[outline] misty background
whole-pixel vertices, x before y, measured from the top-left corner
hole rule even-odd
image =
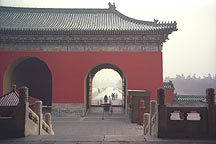
[[[98,71],[93,78],[93,88],[100,88],[113,87],[117,88],[122,89],[122,80],[119,74],[115,70],[109,69],[103,69],[99,71]]]
[[[169,77],[167,77],[163,80],[165,81],[169,81],[170,79],[173,83],[175,88],[175,92],[178,94],[183,94],[200,95],[206,95],[206,88],[214,88],[216,91],[216,73],[213,77],[211,74],[206,75],[208,76],[200,77],[195,75],[197,74],[191,75],[186,76],[182,74],[180,75],[175,75],[177,76],[173,78]]]

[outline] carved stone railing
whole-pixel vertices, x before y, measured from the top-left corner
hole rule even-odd
[[[143,126],[144,131],[143,133],[146,137],[146,135],[151,136],[149,135],[154,136],[158,135],[157,134],[157,125],[158,119],[157,106],[157,102],[155,100],[151,100],[150,103],[150,113],[144,113],[143,120],[144,125]]]
[[[207,107],[167,107],[167,130],[169,137],[176,137],[176,136],[180,138],[191,138],[208,137],[208,124],[207,126],[208,120],[208,114]]]
[[[34,122],[35,124],[39,124],[39,118],[37,114],[29,108],[28,110],[29,110],[28,118]]]
[[[157,105],[157,101],[155,100],[151,100],[150,103],[150,135],[152,136],[156,136],[157,134],[157,124],[158,120]]]
[[[26,87],[21,87],[19,90],[19,104],[16,106],[11,107],[9,106],[1,110],[3,110],[7,112],[7,109],[10,113],[11,114],[7,116],[11,117],[9,121],[9,119],[3,120],[0,119],[0,133],[4,133],[3,137],[21,137],[31,135],[54,135],[51,122],[51,114],[46,112],[45,117],[45,121],[43,121],[42,106],[42,101],[37,101],[35,105],[35,112],[29,107],[28,98],[28,88]],[[1,138],[3,136],[1,135],[0,135]]]
[[[185,107],[167,106],[164,102],[165,97],[164,90],[165,89],[158,89],[158,137],[163,138],[215,138],[216,136],[216,106],[214,102],[215,97],[214,90],[215,89],[209,88],[206,92],[206,98],[208,102],[208,106],[206,107]]]
[[[46,113],[45,116],[45,121],[42,120],[42,128],[41,133],[43,134],[47,134],[54,135],[54,133],[52,129],[51,118],[51,117],[50,113]],[[47,133],[42,132],[44,131]]]
[[[150,114],[148,113],[144,113],[144,117],[143,115],[144,119],[143,117],[144,122],[143,127],[144,131],[144,135],[150,135]]]
[[[51,114],[50,113],[46,113],[45,116],[45,122],[48,126],[48,132],[50,135],[54,135],[54,132],[52,128],[51,118]]]
[[[36,101],[35,106],[35,112],[37,115],[39,119],[39,135],[48,135],[46,134],[50,135],[54,135],[53,129],[52,128],[51,119],[51,115],[50,113],[46,113],[45,116],[45,121],[41,118],[43,118],[42,109],[42,101]],[[43,132],[45,131],[46,133]]]
[[[49,128],[48,124],[45,123],[47,122],[42,121],[42,129],[48,133],[49,133]]]

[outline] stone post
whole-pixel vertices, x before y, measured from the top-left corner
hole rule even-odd
[[[208,128],[209,136],[212,137],[216,136],[216,112],[215,108],[216,110],[215,101],[215,92],[214,94],[215,90],[213,88],[210,88],[206,89],[206,98],[208,105]]]
[[[143,125],[143,120],[144,114],[145,104],[144,106],[145,102],[144,100],[140,100],[140,106],[139,104],[140,114],[140,120],[138,122],[139,125]]]
[[[24,104],[28,103],[28,88],[26,87],[22,87],[19,89],[19,93],[20,99],[19,103]]]
[[[16,91],[16,85],[12,85],[11,90]]]
[[[43,116],[42,111],[42,101],[36,101],[35,106],[35,113],[38,115],[39,119],[39,131],[38,129],[39,133],[37,134],[41,135],[42,133],[41,134],[42,128],[42,120]]]
[[[45,121],[48,125],[49,126],[49,130],[48,131],[50,135],[54,135],[54,133],[52,128],[51,117],[51,113],[46,113],[45,116]]]
[[[143,123],[144,129],[144,135],[150,135],[150,114],[148,113],[144,113],[143,120],[144,118],[144,125]]]
[[[157,110],[157,101],[155,100],[151,100],[150,103],[150,109],[151,119],[152,117],[156,112]]]
[[[167,128],[167,117],[165,101],[165,92],[163,88],[159,88],[157,91],[157,96],[158,100],[157,98],[158,104],[158,137],[161,138],[165,137],[166,136]]]
[[[158,102],[158,105],[164,105],[165,103],[165,90],[163,88],[159,88],[157,91],[157,96],[158,100],[157,98]]]
[[[158,119],[157,115],[158,117],[157,108],[157,101],[155,100],[151,100],[150,103],[150,135],[155,136],[157,136],[157,131],[158,127],[157,129]]]
[[[15,119],[17,130],[16,128],[17,137],[29,136],[27,135],[31,134],[27,131],[28,119],[28,115],[29,111],[28,110],[29,106],[28,97],[28,88],[26,87],[21,87],[19,90],[19,103],[17,108],[16,117],[16,121]]]

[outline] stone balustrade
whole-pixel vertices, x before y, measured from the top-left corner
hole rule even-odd
[[[151,100],[150,103],[150,135],[152,136],[156,136],[157,134],[157,124],[158,120],[157,105],[157,101],[155,100]]]
[[[148,113],[144,113],[144,117],[143,115],[144,119],[143,117],[144,122],[143,126],[144,130],[144,135],[150,135],[150,114]]]
[[[216,138],[216,109],[215,98],[214,89],[210,88],[209,87],[206,91],[206,97],[208,105],[206,106],[195,107],[189,106],[185,107],[183,106],[179,107],[175,106],[167,106],[165,103],[165,98],[164,89],[160,88],[159,90],[158,88],[158,131],[157,133],[159,138]]]
[[[39,118],[37,114],[33,111],[30,109],[29,110],[29,119],[33,121],[35,124],[39,124]]]
[[[45,121],[43,120],[42,107],[42,101],[37,101],[35,104],[35,112],[29,107],[28,96],[28,88],[26,87],[21,87],[19,90],[19,102],[17,106],[12,106],[4,107],[4,111],[10,111],[10,120],[1,120],[0,118],[0,132],[5,134],[4,135],[0,135],[0,137],[22,137],[30,135],[54,135],[54,132],[52,128],[51,118],[51,114],[46,112],[45,117]],[[12,89],[12,90],[16,90],[16,86],[14,85],[13,84]]]

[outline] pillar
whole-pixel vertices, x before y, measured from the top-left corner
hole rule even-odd
[[[151,100],[150,103],[150,109],[151,119],[152,117],[156,112],[157,110],[157,101],[155,100]]]
[[[158,109],[158,137],[161,138],[165,137],[166,136],[167,128],[167,115],[166,111],[165,98],[165,92],[163,88],[159,88],[157,91],[157,95]]]
[[[150,135],[150,114],[148,113],[144,113],[143,120],[144,118],[144,125],[143,123],[144,129],[144,135]]]
[[[12,91],[16,91],[16,85],[12,85],[11,89]]]
[[[51,113],[46,113],[45,116],[45,121],[49,127],[49,130],[48,131],[50,135],[54,135],[53,129],[52,128],[51,117]]]
[[[28,112],[29,107],[28,96],[28,88],[26,87],[21,87],[19,90],[19,103],[17,109],[15,121],[17,129],[16,128],[17,137],[21,136],[21,137],[30,135],[31,134],[27,131],[28,129],[27,130],[28,120],[28,116],[29,110]]]
[[[209,136],[212,137],[216,136],[216,112],[215,108],[216,110],[215,101],[215,92],[214,94],[215,90],[213,88],[210,88],[206,89],[206,98],[208,105],[208,128]]]
[[[28,103],[28,88],[26,87],[21,87],[19,90],[19,96],[20,96],[19,100],[20,98],[19,103],[24,104]]]
[[[41,134],[42,128],[42,120],[43,116],[42,111],[42,101],[36,101],[35,106],[35,113],[38,115],[39,119],[39,128],[38,132],[40,132],[37,134],[41,135],[42,133]]]
[[[157,107],[157,101],[155,100],[151,100],[150,103],[150,135],[155,136],[157,136],[157,129],[158,125],[157,127],[158,122],[158,118]]]

